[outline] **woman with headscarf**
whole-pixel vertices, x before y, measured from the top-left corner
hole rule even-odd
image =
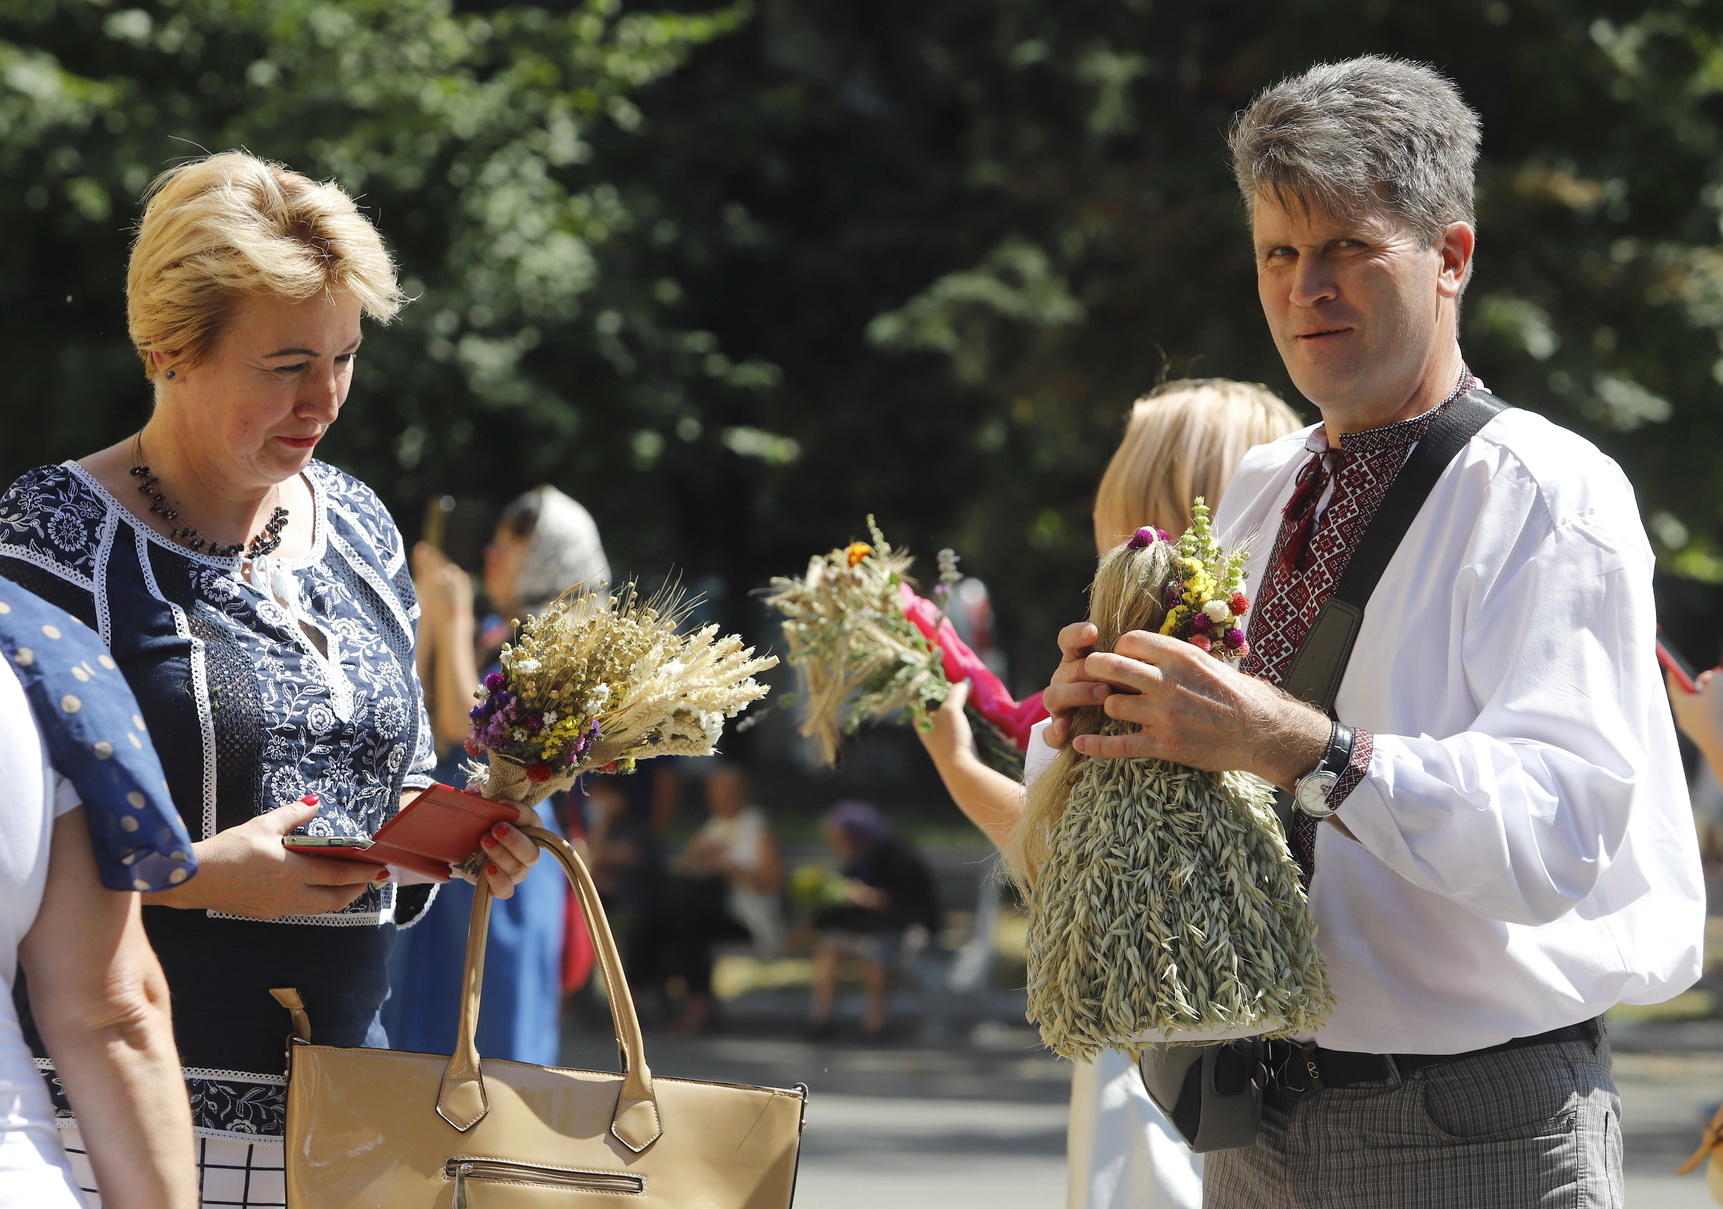
[[[605,593],[609,584],[609,568],[596,526],[586,508],[551,485],[541,485],[508,503],[484,555],[483,582],[493,612],[481,623],[475,623],[471,577],[435,548],[422,542],[414,549],[414,573],[422,604],[419,655],[441,758],[436,775],[444,783],[465,784],[460,762],[473,696],[482,668],[494,669],[501,646],[512,638],[516,623],[537,612],[566,591]],[[571,965],[590,967],[590,943],[563,877],[523,881],[512,898],[493,903],[477,1039],[481,1055],[552,1066],[559,1061],[561,999]],[[454,1042],[472,892],[466,885],[450,885],[414,927],[403,932],[390,962],[392,992],[383,1017],[395,1049],[448,1053]],[[546,827],[563,830],[555,808],[544,812]]]

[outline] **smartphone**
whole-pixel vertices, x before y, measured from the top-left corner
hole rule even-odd
[[[282,837],[282,845],[291,850],[317,853],[332,850],[344,850],[363,851],[373,846],[373,839],[364,836],[288,834]]]
[[[451,864],[459,863],[480,847],[486,832],[498,822],[515,822],[518,808],[437,783],[417,794],[372,837],[285,835],[282,842],[292,849],[350,861],[387,865],[391,870],[410,871],[435,881],[447,881]]]
[[[1659,662],[1672,676],[1686,693],[1695,694],[1699,691],[1696,683],[1698,674],[1694,666],[1668,643],[1659,627],[1656,642],[1656,651]]]

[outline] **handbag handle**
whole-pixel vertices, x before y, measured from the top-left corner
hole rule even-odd
[[[576,850],[562,837],[542,827],[517,822],[517,828],[558,861],[578,898],[595,948],[606,991],[623,1066],[623,1080],[609,1132],[635,1154],[650,1146],[662,1133],[651,1073],[645,1058],[643,1038],[616,944],[590,873]],[[456,1044],[439,1089],[437,1113],[453,1127],[465,1133],[489,1112],[475,1038],[492,895],[482,876],[476,884],[469,930]]]

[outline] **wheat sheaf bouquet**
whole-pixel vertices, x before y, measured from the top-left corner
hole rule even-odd
[[[928,636],[951,628],[943,613],[953,586],[963,578],[951,549],[938,555],[939,575],[932,604],[915,597],[908,574],[914,559],[888,542],[871,515],[868,519],[870,542],[855,542],[812,557],[803,577],[774,577],[765,602],[782,613],[788,661],[797,673],[801,734],[813,742],[823,764],[836,764],[845,738],[866,723],[901,717],[922,728],[951,691],[946,667],[954,658]],[[1022,752],[988,712],[972,707],[968,710],[981,754],[991,764],[1016,776],[1022,771]]]
[[[476,759],[467,765],[469,791],[530,807],[570,785],[584,771],[629,771],[637,760],[664,755],[713,755],[725,721],[770,691],[753,677],[777,664],[775,656],[758,657],[734,635],[719,636],[715,624],[685,634],[679,630],[692,604],[673,592],[642,598],[631,583],[613,595],[564,596],[521,624],[518,639],[502,648],[501,670],[488,674],[476,693],[466,751]]]
[[[1067,1058],[1089,1058],[1104,1047],[1134,1049],[1153,1042],[1292,1032],[1319,1026],[1332,1003],[1306,899],[1264,781],[1244,772],[1202,772],[1157,759],[1090,759],[1067,746],[1030,785],[1024,814],[1007,852],[1030,909],[1027,950],[1029,1014],[1049,1047]],[[1094,649],[1108,651],[1123,634],[1140,629],[1180,638],[1219,658],[1238,658],[1248,651],[1241,620],[1250,603],[1241,591],[1243,556],[1220,551],[1199,498],[1190,530],[1175,544],[1157,530],[1145,529],[1104,557],[1092,587],[1090,620],[1100,632]],[[1090,706],[1072,715],[1072,733],[1129,733],[1134,727]]]

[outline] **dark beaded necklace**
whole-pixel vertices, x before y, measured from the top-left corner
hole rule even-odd
[[[287,508],[277,505],[263,528],[246,543],[225,545],[206,539],[191,526],[176,526],[170,529],[168,536],[193,551],[215,557],[231,558],[243,555],[247,559],[253,560],[271,553],[280,545],[282,532],[287,526],[291,517]],[[150,499],[149,511],[169,522],[178,520],[178,510],[168,506],[164,495],[158,488],[159,480],[142,461],[141,438],[136,445],[139,463],[130,468],[130,475],[141,480],[138,489]]]

